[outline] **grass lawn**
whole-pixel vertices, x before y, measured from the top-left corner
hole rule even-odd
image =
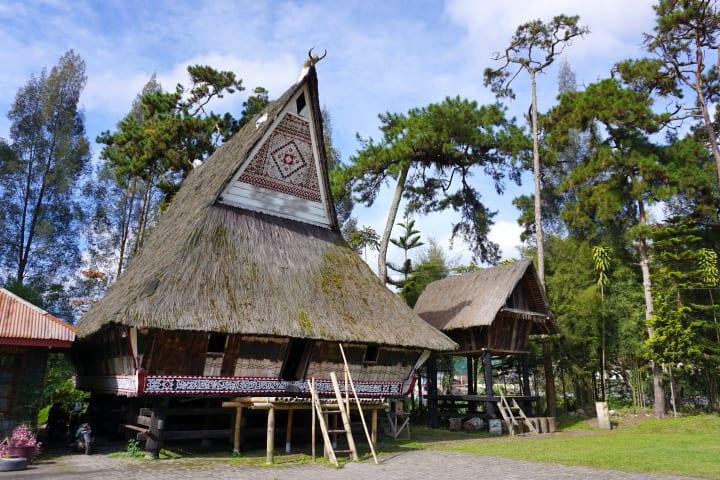
[[[631,471],[684,475],[720,479],[720,416],[700,415],[662,420],[647,420],[639,424],[623,426],[611,431],[603,431],[592,428],[585,422],[575,424],[557,434],[533,436],[468,439],[469,434],[448,436],[449,432],[435,431],[420,428],[413,431],[417,433],[417,440],[400,444],[407,448],[430,448],[475,454],[506,457],[525,460]]]

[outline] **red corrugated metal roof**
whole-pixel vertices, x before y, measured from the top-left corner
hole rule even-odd
[[[75,338],[75,328],[71,325],[4,289],[0,288],[0,339],[5,338],[19,339],[46,340],[60,342],[72,342]]]

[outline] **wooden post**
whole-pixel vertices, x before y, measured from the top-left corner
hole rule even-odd
[[[494,397],[493,390],[492,360],[492,352],[489,350],[485,350],[483,354],[485,383],[486,395],[488,397]],[[494,419],[497,416],[496,411],[496,406],[494,402],[486,402],[486,410],[489,417]]]
[[[288,455],[291,451],[291,445],[292,427],[293,413],[293,409],[289,409],[288,414],[286,430],[285,447],[285,451]]]
[[[312,461],[315,462],[316,456],[316,413],[315,400],[311,392],[311,423],[312,421],[311,430],[311,443]],[[313,377],[311,384],[311,391],[314,391],[315,387],[315,381]]]
[[[266,463],[271,464],[273,463],[274,455],[274,440],[275,418],[275,407],[268,408],[267,421],[267,428],[266,451]]]
[[[236,407],[233,437],[233,454],[238,455],[240,454],[241,430],[242,414],[242,406]]]
[[[523,396],[529,396],[532,394],[530,386],[529,369],[529,354],[530,353],[526,352],[521,355],[521,368],[522,388],[522,392]],[[527,416],[532,416],[533,413],[532,408],[532,402],[526,400],[523,404],[523,408]]]
[[[428,359],[427,363],[428,379],[428,396],[430,397],[428,400],[428,407],[430,412],[429,419],[431,428],[438,428],[439,424],[438,411],[438,404],[437,397],[438,393],[437,378],[437,358],[435,355],[431,355]]]
[[[467,388],[467,395],[477,395],[476,385],[475,370],[474,366],[475,366],[474,360],[472,356],[468,355],[466,359],[467,363],[467,379],[468,383]],[[468,402],[468,412],[475,412],[477,408],[477,402]]]
[[[378,414],[378,410],[374,407],[371,412],[371,442],[373,447],[377,447],[377,440]]]
[[[157,398],[159,399],[154,399],[150,425],[146,443],[146,458],[156,459],[159,458],[159,453],[162,448],[166,419],[166,412],[169,401],[169,398]]]

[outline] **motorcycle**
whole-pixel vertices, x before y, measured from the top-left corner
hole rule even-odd
[[[91,427],[88,423],[81,423],[75,431],[73,439],[73,448],[79,452],[83,452],[87,455],[91,455],[95,441]]]

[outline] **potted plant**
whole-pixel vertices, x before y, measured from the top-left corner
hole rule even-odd
[[[35,435],[27,425],[22,424],[14,429],[10,437],[3,441],[0,447],[0,457],[17,457],[27,459],[28,463],[32,462],[33,457],[40,453],[40,445]]]

